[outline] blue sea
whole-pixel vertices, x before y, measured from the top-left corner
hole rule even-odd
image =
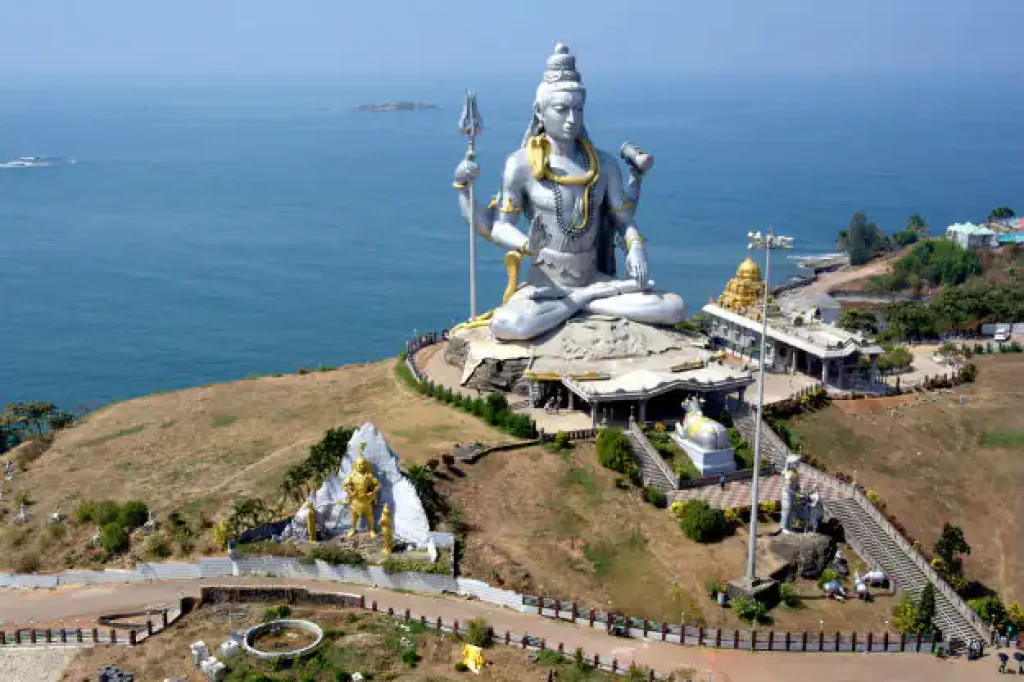
[[[531,78],[395,79],[176,79],[160,78],[25,81],[0,84],[0,161],[27,155],[70,157],[78,162],[45,169],[0,169],[0,401],[49,400],[69,408],[250,375],[372,360],[396,354],[415,330],[442,329],[468,312],[468,230],[459,215],[450,177],[466,146],[456,127],[465,86],[476,88],[486,129],[479,140],[482,194],[496,190],[504,155],[517,146],[529,118],[535,80]],[[595,144],[613,152],[628,138],[656,155],[636,217],[649,246],[652,277],[663,287],[681,293],[693,312],[719,291],[745,255],[746,233],[772,225],[796,239],[797,253],[827,252],[854,210],[864,210],[886,230],[899,229],[910,212],[922,212],[936,231],[955,221],[978,220],[999,204],[1024,209],[1024,93],[1019,79],[808,76],[589,79],[587,124]],[[486,310],[499,300],[504,280],[500,248],[479,243],[480,306]],[[351,111],[357,104],[396,99],[426,100],[443,107],[434,111],[370,114]],[[796,270],[784,262],[779,277]]]

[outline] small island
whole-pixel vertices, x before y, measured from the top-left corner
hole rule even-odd
[[[391,102],[364,104],[355,108],[356,111],[365,112],[382,112],[405,111],[418,111],[438,109],[436,105],[430,103],[417,101],[397,101]]]

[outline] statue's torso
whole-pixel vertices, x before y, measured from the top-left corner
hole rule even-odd
[[[562,287],[582,287],[595,281],[598,271],[597,258],[607,183],[603,166],[598,155],[599,170],[598,179],[591,186],[563,184],[543,179],[539,180],[530,175],[525,187],[523,213],[532,230],[543,230],[537,241],[530,241],[538,249],[526,282],[537,285],[555,284]],[[587,166],[559,161],[551,164],[556,171],[561,170],[570,176],[582,176],[587,170]],[[589,210],[586,222],[581,225],[582,207],[585,192],[588,196]],[[525,155],[519,155],[520,163],[527,164]],[[573,215],[578,206],[579,214]]]

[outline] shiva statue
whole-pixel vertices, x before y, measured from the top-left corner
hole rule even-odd
[[[364,457],[365,443],[360,443],[360,452],[359,456],[353,465],[352,470],[343,483],[351,513],[351,527],[348,533],[348,538],[353,536],[357,533],[358,523],[361,518],[366,520],[371,538],[375,537],[373,509],[377,501],[377,496],[382,486],[373,474],[372,464]]]
[[[517,274],[519,258],[529,257],[533,259],[522,286],[511,281],[502,306],[488,319],[493,337],[509,341],[530,339],[558,327],[580,312],[608,315],[654,325],[672,325],[685,319],[685,305],[679,295],[657,291],[648,276],[647,251],[634,219],[640,179],[653,160],[632,145],[623,145],[622,154],[630,168],[631,180],[625,187],[616,158],[593,147],[584,124],[585,90],[573,56],[567,47],[559,43],[547,61],[546,73],[536,92],[532,118],[520,148],[506,160],[500,192],[487,207],[472,205],[469,190],[479,174],[479,166],[470,158],[457,166],[453,185],[459,192],[460,209],[467,222],[475,215],[474,231],[509,251]],[[624,248],[627,279],[615,278],[615,245]],[[528,234],[516,227],[521,213],[529,224]]]

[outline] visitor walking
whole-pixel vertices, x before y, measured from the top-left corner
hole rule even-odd
[[[719,477],[719,481],[720,489],[724,491],[726,486],[727,478],[725,473],[721,473]]]

